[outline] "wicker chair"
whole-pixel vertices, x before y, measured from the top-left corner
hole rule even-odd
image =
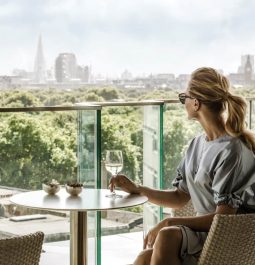
[[[21,236],[8,238],[0,240],[0,264],[3,265],[38,265],[39,263],[42,247],[44,236],[43,232],[37,232],[27,235]]]
[[[198,265],[255,265],[255,214],[241,214],[239,215],[215,215],[214,219],[207,238],[204,246],[199,260]]]
[[[177,209],[172,209],[171,214],[171,216],[185,217],[186,216],[195,216],[196,214],[196,213],[192,204],[191,200],[189,200],[189,201],[186,205],[181,208]]]
[[[214,218],[199,260],[198,265],[255,265],[255,214],[224,215],[217,214]],[[194,210],[191,201],[181,209],[175,209],[171,212],[173,216],[190,216],[194,215]]]

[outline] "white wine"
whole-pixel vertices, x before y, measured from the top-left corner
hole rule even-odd
[[[107,163],[106,165],[105,163],[106,170],[112,174],[112,175],[117,174],[122,170],[123,166],[123,164],[119,163]]]
[[[118,150],[108,150],[107,152],[106,150],[105,166],[106,170],[112,174],[110,175],[117,175],[122,170],[123,166],[123,158],[122,151]],[[106,195],[106,197],[114,199],[118,198],[122,198],[124,196],[115,193],[114,186],[111,194]]]

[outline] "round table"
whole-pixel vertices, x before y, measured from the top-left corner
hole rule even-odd
[[[9,199],[12,203],[30,208],[65,211],[70,211],[70,256],[72,265],[87,265],[87,211],[96,211],[117,209],[139,205],[145,203],[148,199],[147,197],[136,194],[131,194],[121,191],[116,191],[116,193],[122,195],[122,198],[110,198],[105,196],[111,192],[105,189],[88,189],[84,188],[82,192],[79,196],[70,196],[63,187],[56,195],[48,195],[43,190],[20,193],[13,196]]]

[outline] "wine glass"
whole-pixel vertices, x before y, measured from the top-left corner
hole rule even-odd
[[[108,150],[106,151],[105,164],[106,170],[112,174],[110,175],[116,175],[122,170],[123,166],[123,158],[122,151],[118,150]],[[115,198],[120,198],[123,196],[115,194],[115,190],[113,190],[111,194],[107,195],[106,196],[106,197]]]

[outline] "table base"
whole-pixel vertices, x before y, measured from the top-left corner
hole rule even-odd
[[[87,212],[71,211],[70,214],[70,264],[73,265],[87,265]]]

